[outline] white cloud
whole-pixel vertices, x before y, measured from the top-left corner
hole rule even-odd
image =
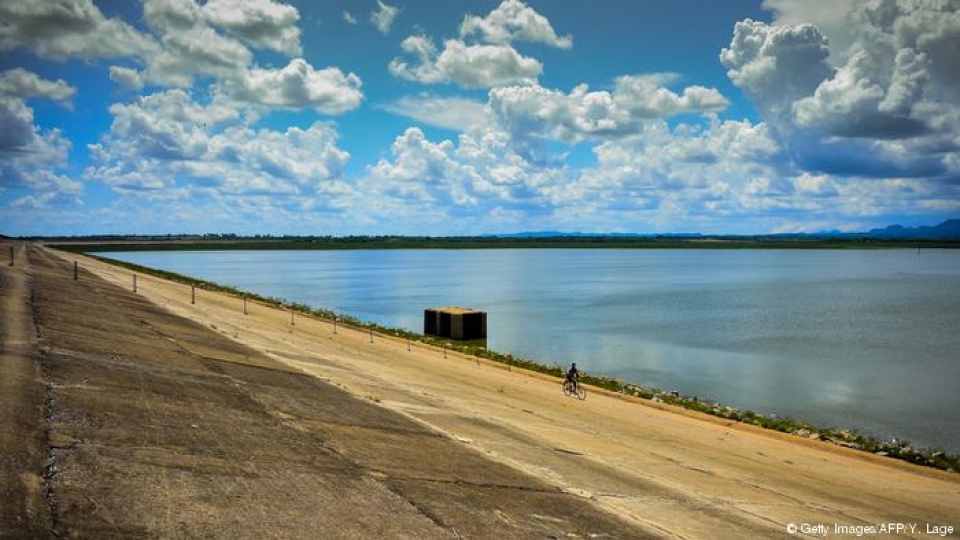
[[[523,41],[540,43],[564,49],[572,48],[572,36],[558,36],[547,18],[540,14],[520,0],[504,0],[499,6],[485,17],[467,16],[461,25],[460,31],[461,39],[476,35],[483,41],[493,44],[508,44],[515,41]]]
[[[454,234],[542,228],[567,230],[676,232],[679,227],[688,231],[731,232],[731,220],[735,220],[736,233],[793,229],[797,223],[815,223],[824,228],[835,227],[874,208],[903,215],[936,207],[940,213],[960,209],[960,188],[938,189],[921,180],[881,180],[838,177],[799,171],[765,124],[711,118],[706,126],[682,124],[672,129],[662,120],[651,120],[643,132],[629,137],[608,140],[595,147],[596,165],[578,168],[529,161],[516,152],[510,135],[493,127],[463,134],[452,140],[430,141],[419,128],[409,128],[395,139],[390,156],[368,167],[358,190],[370,196],[354,208],[358,224],[371,224],[389,218],[394,228],[411,233],[434,232],[441,223],[445,233]]]
[[[188,87],[192,85],[194,75],[198,74],[218,78],[227,78],[236,77],[248,66],[252,63],[253,55],[250,50],[238,41],[221,35],[208,26],[194,26],[187,29],[170,31],[162,36],[163,50],[148,58],[146,76],[153,82],[168,86]]]
[[[62,80],[52,81],[41,78],[34,73],[18,68],[0,72],[0,128],[0,192],[10,188],[28,189],[34,192],[15,201],[16,208],[31,208],[53,203],[79,203],[80,183],[65,176],[61,172],[67,165],[71,142],[57,129],[44,130],[35,123],[34,110],[26,103],[27,99],[50,99],[67,107],[76,90]]]
[[[77,90],[61,79],[53,81],[43,79],[34,73],[21,68],[15,68],[0,73],[0,96],[12,97],[21,99],[34,98],[48,98],[70,107],[70,101]]]
[[[903,48],[897,55],[892,72],[885,74],[882,79],[876,78],[877,72],[872,69],[870,57],[863,53],[857,53],[830,79],[819,85],[813,95],[796,101],[793,107],[796,121],[800,126],[829,134],[847,137],[898,138],[922,134],[927,129],[924,122],[911,117],[913,106],[917,101],[927,78],[927,74],[913,52]]]
[[[782,173],[768,163],[780,161],[782,152],[761,123],[713,121],[708,129],[682,128],[672,131],[659,119],[642,135],[604,143],[595,148],[598,165],[579,169],[562,166],[537,164],[514,151],[510,135],[494,128],[463,134],[455,141],[430,142],[421,130],[411,127],[395,139],[390,157],[368,167],[361,191],[376,194],[365,212],[390,218],[395,227],[421,233],[425,224],[448,223],[445,232],[469,233],[536,228],[566,228],[570,230],[650,230],[660,224],[683,222],[716,225],[722,215],[746,214],[750,219],[765,214],[759,208],[767,198],[778,211],[799,212],[806,208],[792,180],[780,180]],[[830,200],[826,188],[821,186],[821,199]],[[805,178],[809,190],[816,183]]]
[[[415,55],[420,63],[412,66],[398,57],[391,61],[388,69],[396,76],[425,84],[454,83],[467,88],[486,88],[510,84],[530,84],[542,73],[543,67],[537,60],[520,55],[514,48],[508,45],[468,45],[459,40],[447,40],[444,44],[444,49],[438,56],[436,46],[425,36],[410,36],[402,42],[401,47],[406,53]]]
[[[143,18],[149,27],[161,35],[174,31],[186,31],[202,23],[203,15],[200,5],[194,0],[143,0]]]
[[[382,33],[386,35],[389,31],[395,19],[401,10],[397,7],[388,5],[379,0],[377,0],[378,8],[370,14],[370,20],[378,29]]]
[[[3,125],[3,129],[0,133],[0,154],[20,151],[29,147],[36,139],[33,110],[21,99],[4,96],[0,98],[0,125]]]
[[[590,91],[586,85],[577,86],[569,94],[537,86],[493,88],[490,92],[490,109],[496,124],[509,133],[524,155],[531,155],[537,145],[537,139],[578,142],[591,138],[601,139],[622,137],[643,133],[650,120],[686,113],[707,113],[725,109],[728,103],[718,91],[698,86],[688,87],[678,94],[660,85],[665,82],[676,80],[676,76],[668,74],[638,76],[623,76],[617,79],[614,91]]]
[[[202,11],[208,22],[225,30],[256,47],[273,50],[295,56],[302,54],[300,42],[300,31],[298,27],[299,13],[295,7],[270,0],[210,0],[203,6]]]
[[[636,117],[645,118],[658,118],[680,114],[712,112],[718,112],[726,109],[730,102],[716,89],[695,85],[684,88],[682,93],[678,94],[663,86],[676,81],[680,76],[673,74],[654,74],[637,76],[624,76],[617,78],[613,98],[616,104]]]
[[[456,40],[448,40],[436,63],[436,67],[445,79],[469,88],[483,88],[515,83],[529,83],[542,73],[542,65],[535,59],[524,57],[511,47],[496,45],[466,45]]]
[[[360,78],[353,74],[345,74],[337,68],[315,69],[303,59],[294,59],[283,69],[251,69],[238,79],[224,81],[224,90],[233,98],[245,102],[272,107],[294,109],[311,108],[326,114],[340,114],[356,108],[360,105],[362,98]]]
[[[485,103],[465,98],[425,95],[421,96],[406,96],[380,108],[384,110],[428,124],[444,128],[460,131],[475,131],[485,126],[489,121],[489,117]]]
[[[129,104],[116,104],[110,108],[115,119],[109,134],[89,147],[93,164],[84,174],[88,179],[103,182],[121,193],[145,193],[152,197],[179,199],[200,194],[211,197],[275,195],[300,199],[304,202],[313,198],[322,199],[324,208],[334,207],[333,199],[343,200],[350,191],[342,183],[343,169],[351,156],[337,146],[337,134],[331,125],[319,122],[304,129],[292,127],[285,130],[253,129],[242,124],[242,116],[227,103],[198,104],[186,91],[175,89],[142,97]]]
[[[157,48],[153,40],[119,19],[107,19],[91,0],[54,0],[41,2],[26,2],[8,1],[0,2],[0,51],[8,51],[21,48],[27,49],[41,57],[56,60],[75,58],[90,60],[128,56],[143,56],[151,53]]]
[[[558,37],[547,19],[519,0],[506,0],[486,17],[466,16],[460,28],[461,39],[446,39],[440,52],[429,36],[421,35],[408,36],[401,44],[402,51],[417,58],[414,64],[398,56],[389,63],[389,71],[398,77],[426,84],[453,83],[466,88],[487,88],[515,84],[534,84],[543,71],[543,65],[536,59],[522,55],[511,45],[513,41],[537,42],[561,48],[569,48],[573,45],[571,36]],[[481,43],[471,43],[472,38],[477,38]]]
[[[244,43],[260,49],[269,49],[296,55],[301,51],[298,23],[300,15],[295,7],[272,0],[244,0],[240,2],[213,0],[202,5],[193,0],[144,0],[144,20],[158,34],[163,48],[146,59],[146,67],[143,71],[117,66],[111,67],[111,78],[128,89],[140,89],[146,83],[185,88],[192,86],[197,76],[215,78],[214,90],[247,105],[259,108],[303,109],[308,107],[327,114],[339,114],[358,107],[362,99],[360,78],[353,74],[344,74],[339,68],[331,67],[317,70],[302,58],[294,58],[283,68],[253,68],[254,53]],[[224,29],[230,36],[221,34],[216,28]]]
[[[956,164],[960,144],[955,135],[960,126],[960,76],[955,66],[960,50],[960,5],[947,2],[890,1],[877,3],[838,2],[825,13],[810,13],[810,19],[824,27],[830,41],[814,25],[800,24],[808,7],[791,0],[772,0],[766,4],[776,10],[777,26],[747,20],[737,24],[732,44],[720,54],[732,81],[743,89],[786,147],[791,149],[799,165],[810,171],[870,177],[911,177],[948,178],[960,174]]]
[[[349,24],[354,25],[358,24],[358,21],[354,15],[347,11],[343,11],[342,16],[343,20]]]
[[[45,131],[35,124],[34,111],[27,103],[27,99],[49,99],[69,108],[76,89],[62,80],[53,81],[41,78],[35,73],[19,68],[0,72],[0,127],[0,166],[2,170],[0,185],[20,185],[39,189],[54,186],[71,186],[72,190],[76,184],[56,176],[53,171],[66,163],[70,143],[57,129]]]
[[[65,167],[72,144],[58,129],[42,131],[32,126],[33,130],[27,139],[14,141],[17,145],[12,148],[8,146],[9,138],[5,136],[0,139],[4,146],[0,147],[0,189],[8,187],[23,187],[41,191],[51,190],[71,194],[78,194],[82,188],[80,183],[60,174],[59,170]],[[0,116],[5,116],[4,105],[0,100]]]
[[[110,79],[118,84],[125,89],[134,91],[141,90],[144,85],[143,77],[142,73],[132,68],[121,66],[111,66],[109,73]]]
[[[160,48],[144,58],[145,69],[140,73],[127,68],[112,71],[111,75],[119,83],[131,88],[141,87],[145,81],[163,86],[190,87],[197,75],[221,80],[242,78],[253,62],[254,55],[250,48],[273,50],[293,56],[301,53],[298,9],[289,5],[269,0],[243,0],[238,2],[213,0],[201,5],[194,0],[144,0],[144,20],[160,39]]]
[[[826,41],[816,28],[810,25],[778,27],[747,19],[735,25],[734,36],[729,48],[724,48],[720,55],[721,62],[728,70],[728,75],[735,84],[745,91],[763,115],[770,120],[786,122],[792,114],[792,103],[798,99],[811,95],[820,83],[830,77],[832,70],[826,60],[829,54]]]
[[[774,18],[773,26],[788,27],[805,24],[813,25],[829,42],[831,64],[836,65],[845,61],[849,47],[856,40],[851,30],[855,25],[851,19],[851,15],[858,0],[764,0],[763,7],[768,10],[773,12]]]
[[[420,128],[409,128],[396,138],[391,148],[392,159],[383,159],[367,168],[367,177],[360,183],[362,192],[375,194],[365,210],[375,216],[390,216],[400,229],[417,230],[418,224],[443,222],[447,217],[454,218],[446,232],[478,232],[477,227],[490,215],[521,208],[525,209],[528,220],[537,207],[546,203],[537,188],[556,181],[567,173],[566,169],[537,170],[509,148],[505,134],[492,131],[460,135],[457,143],[447,140],[436,143],[429,141]]]

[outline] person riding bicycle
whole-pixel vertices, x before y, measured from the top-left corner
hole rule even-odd
[[[577,367],[575,361],[566,373],[566,381],[572,384],[575,391],[577,389],[579,382],[580,373]]]

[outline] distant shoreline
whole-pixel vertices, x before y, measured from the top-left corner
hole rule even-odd
[[[960,249],[960,240],[927,239],[890,239],[863,237],[849,238],[788,236],[556,236],[538,238],[469,236],[461,237],[356,236],[350,237],[315,236],[307,237],[236,237],[231,235],[203,236],[118,236],[34,238],[26,239],[71,252],[171,251],[240,250],[341,250],[364,249],[792,249]]]

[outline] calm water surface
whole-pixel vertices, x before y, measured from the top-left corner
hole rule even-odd
[[[489,348],[554,363],[576,362],[586,370],[762,412],[790,416],[821,425],[851,427],[883,438],[902,437],[918,445],[960,450],[960,251],[950,250],[517,250],[263,251],[114,253],[107,256],[350,314],[382,324],[421,332],[424,307],[456,305],[488,310]]]

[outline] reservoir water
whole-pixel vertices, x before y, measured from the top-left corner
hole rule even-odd
[[[371,322],[422,332],[422,308],[453,305],[488,310],[489,348],[560,365],[574,361],[587,372],[611,375],[637,384],[671,390],[759,412],[789,416],[819,425],[852,428],[885,439],[900,437],[919,447],[931,446],[960,453],[960,250],[510,250],[403,250],[147,252],[106,253],[102,255],[349,314]]]

